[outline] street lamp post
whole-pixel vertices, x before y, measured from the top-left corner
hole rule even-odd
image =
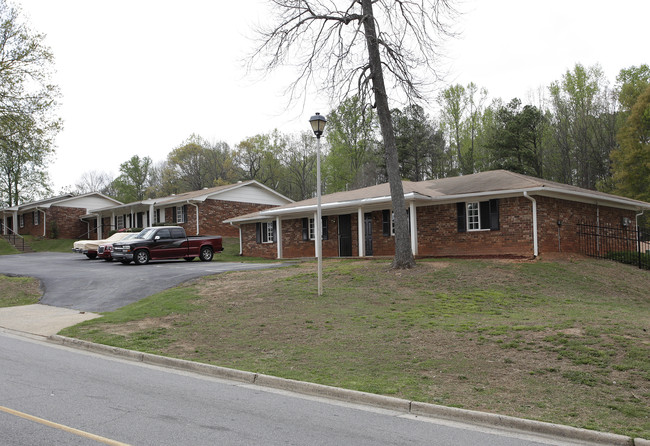
[[[321,169],[320,165],[321,153],[321,146],[320,137],[322,136],[327,119],[318,112],[309,119],[313,131],[317,138],[317,216],[315,224],[316,249],[316,253],[318,261],[318,296],[321,296],[323,291],[322,282],[322,228],[321,195]]]

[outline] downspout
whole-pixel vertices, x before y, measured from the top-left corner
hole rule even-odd
[[[532,202],[533,227],[533,233],[534,255],[536,258],[539,254],[538,245],[538,232],[537,213],[536,200],[528,195],[527,191],[523,191],[523,196]]]
[[[199,233],[199,209],[198,204],[192,203],[188,200],[186,200],[187,203],[195,207],[196,209],[196,234],[198,237]]]
[[[283,257],[282,232],[282,229],[280,216],[277,216],[275,221],[277,242],[276,241],[277,257],[278,259],[282,259]]]
[[[642,210],[640,213],[636,214],[635,218],[636,228],[637,248],[638,256],[638,260],[639,268],[641,268],[641,232],[638,221],[639,217],[643,215],[645,211],[646,210]]]
[[[43,216],[43,228],[44,226],[43,233],[43,237],[46,238],[46,219],[46,215],[45,211],[37,208],[36,209],[37,212],[42,212]]]
[[[365,257],[365,232],[364,217],[364,213],[362,208],[358,208],[357,212],[358,226],[358,257]]]

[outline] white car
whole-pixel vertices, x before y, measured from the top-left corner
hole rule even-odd
[[[95,259],[97,256],[97,252],[99,245],[107,243],[113,243],[121,240],[128,236],[128,235],[132,233],[126,232],[117,232],[106,239],[100,240],[81,240],[73,243],[73,251],[79,253],[85,254],[89,259]]]

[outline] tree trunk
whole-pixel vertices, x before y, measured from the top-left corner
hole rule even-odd
[[[404,195],[400,172],[393,126],[383,76],[379,47],[375,25],[372,4],[372,0],[362,0],[363,22],[369,57],[369,63],[378,117],[385,148],[386,164],[389,181],[394,214],[395,240],[395,255],[392,265],[393,269],[407,269],[416,265],[410,243],[409,228],[405,205]]]

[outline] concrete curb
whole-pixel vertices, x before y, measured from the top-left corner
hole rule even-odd
[[[650,440],[620,435],[501,415],[418,402],[385,396],[265,375],[179,359],[128,350],[57,335],[47,337],[49,341],[66,346],[153,365],[178,369],[229,380],[308,395],[371,406],[418,416],[437,418],[462,423],[514,430],[567,440],[579,441],[612,446],[650,446]]]

